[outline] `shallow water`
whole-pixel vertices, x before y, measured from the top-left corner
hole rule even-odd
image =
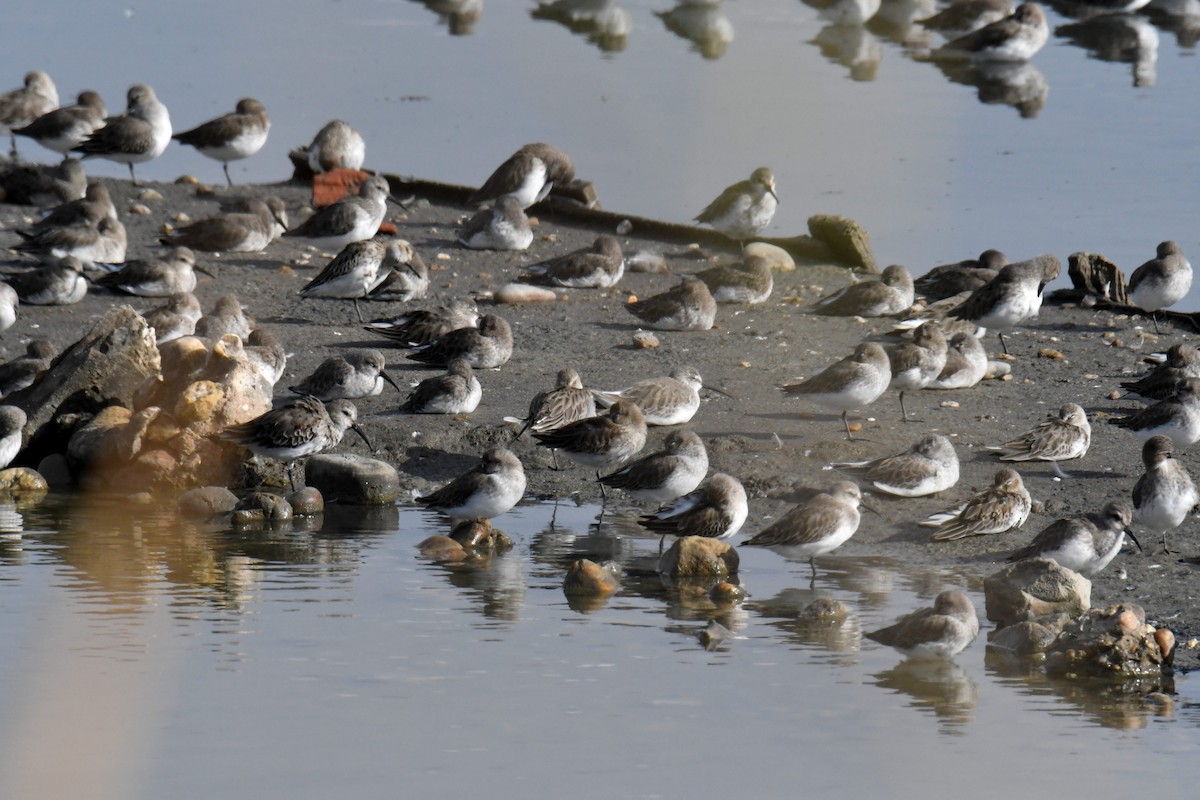
[[[924,603],[945,585],[962,585],[982,604],[973,580],[950,572],[920,573],[877,559],[827,557],[810,591],[808,567],[753,548],[742,551],[741,581],[752,595],[740,608],[721,608],[671,595],[651,572],[658,541],[635,532],[631,508],[611,509],[597,528],[598,507],[545,503],[521,507],[500,519],[517,541],[513,551],[474,565],[441,565],[418,558],[415,544],[445,523],[422,509],[334,510],[313,530],[246,533],[178,527],[152,514],[124,518],[113,503],[68,508],[53,502],[24,512],[24,536],[0,549],[0,795],[7,797],[171,798],[380,796],[461,797],[481,791],[502,799],[565,792],[577,797],[793,796],[835,791],[845,796],[955,797],[1076,796],[1082,788],[1122,797],[1153,785],[1156,797],[1191,796],[1191,782],[1174,780],[1197,754],[1197,693],[1191,676],[1179,676],[1173,713],[985,663],[982,637],[952,663],[914,665],[859,636]],[[626,571],[621,592],[593,608],[571,607],[560,589],[566,563],[580,556],[615,559]],[[853,612],[840,631],[806,631],[794,623],[795,612],[818,594],[837,597]],[[696,638],[712,616],[736,633],[709,652]]]
[[[916,55],[941,41],[903,22],[929,12],[933,0],[888,0],[867,26],[829,24],[836,15],[793,0],[726,1],[716,11],[732,35],[719,58],[709,58],[655,14],[672,9],[667,0],[568,0],[555,4],[602,10],[601,18],[626,35],[595,35],[543,17],[535,3],[386,0],[126,5],[108,2],[77,4],[68,15],[34,0],[15,0],[6,5],[6,20],[17,35],[6,45],[6,86],[34,66],[51,72],[64,99],[85,88],[98,88],[115,111],[131,82],[152,83],[180,131],[231,109],[239,96],[261,98],[274,119],[271,138],[262,154],[232,167],[237,180],[270,181],[290,176],[287,150],[307,142],[325,121],[340,116],[364,131],[370,168],[474,185],[525,141],[549,140],[573,155],[579,175],[593,180],[607,209],[686,222],[723,188],[763,164],[775,170],[782,204],[768,234],[799,234],[812,213],[845,213],[867,226],[880,263],[903,263],[916,272],[996,246],[1015,259],[1042,253],[1101,252],[1128,271],[1151,257],[1160,239],[1177,238],[1188,253],[1200,253],[1195,214],[1200,204],[1200,149],[1193,145],[1200,114],[1200,60],[1193,57],[1200,32],[1200,6],[1193,0],[1157,0],[1132,23],[1140,66],[1096,58],[1063,32],[1008,82],[1034,94],[1017,112],[994,79],[982,88],[955,82]],[[186,171],[219,183],[219,165],[176,145],[140,174],[167,181]],[[429,8],[481,7],[468,35],[451,36],[447,16]],[[101,162],[90,168],[98,174],[125,176],[125,167]],[[1052,28],[1072,21],[1051,10]],[[1200,286],[1185,305],[1200,308]]]

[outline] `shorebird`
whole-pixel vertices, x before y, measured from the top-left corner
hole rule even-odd
[[[196,323],[203,313],[198,300],[191,292],[169,296],[165,304],[142,314],[149,327],[154,328],[156,344],[160,345],[170,341],[194,334]]]
[[[884,270],[878,281],[866,281],[854,283],[815,302],[804,310],[817,315],[878,317],[898,314],[912,307],[914,300],[914,287],[912,275],[904,266],[892,265]]]
[[[717,303],[740,303],[754,305],[766,302],[773,290],[773,274],[770,260],[764,257],[755,255],[746,255],[740,262],[712,267],[698,272],[695,276],[703,281]]]
[[[969,333],[960,332],[953,335],[948,344],[945,366],[935,380],[931,381],[926,388],[942,390],[969,388],[979,383],[987,373],[989,366],[986,351],[977,337]]]
[[[14,289],[6,284],[0,283],[0,331],[6,330],[10,328],[15,324],[17,315],[17,307],[19,304],[19,297]]]
[[[909,422],[903,400],[905,391],[923,389],[937,379],[945,367],[947,356],[947,344],[939,323],[930,319],[915,330],[911,341],[903,342],[888,349],[891,374],[890,386],[898,390],[903,422]]]
[[[890,626],[863,634],[866,638],[896,649],[910,658],[950,658],[961,652],[975,640],[980,628],[977,613],[969,597],[960,590],[950,589],[938,594],[932,607],[919,609],[901,618]]]
[[[196,335],[216,341],[226,334],[233,334],[245,341],[256,327],[256,322],[246,314],[236,295],[223,295],[216,300],[212,312],[201,317],[196,324]]]
[[[491,519],[506,513],[522,498],[526,485],[526,477],[520,460],[510,451],[502,447],[495,447],[484,453],[480,464],[431,494],[415,498],[417,502],[441,512],[454,519]]]
[[[229,162],[246,158],[258,152],[266,142],[270,126],[270,120],[262,103],[252,97],[238,100],[235,111],[208,121],[190,130],[174,134],[172,138],[185,145],[194,147],[202,155],[221,162],[229,187],[234,185],[228,169]]]
[[[514,197],[505,195],[497,199],[491,208],[482,210],[474,215],[463,225],[457,240],[460,244],[473,249],[508,250],[521,251],[526,250],[533,242],[533,234],[530,222],[519,201]]]
[[[601,484],[623,490],[634,499],[662,504],[668,503],[695,490],[707,474],[709,463],[707,451],[700,437],[691,430],[683,429],[670,432],[664,441],[664,449],[643,457],[608,475],[601,477]]]
[[[0,94],[0,136],[7,131],[11,135],[11,155],[15,161],[18,154],[14,129],[22,128],[32,123],[38,118],[58,107],[59,99],[55,85],[47,73],[38,70],[25,74],[23,87]]]
[[[956,540],[972,536],[1002,533],[1021,527],[1031,512],[1032,500],[1019,473],[1012,468],[1002,468],[996,472],[991,486],[973,496],[965,503],[933,515],[918,524],[922,526],[938,528],[931,536],[932,541]]]
[[[479,323],[478,310],[473,300],[454,299],[447,305],[406,311],[394,317],[374,320],[364,326],[366,330],[389,339],[404,347],[415,347],[429,343],[458,329],[474,327]]]
[[[295,386],[289,387],[292,392],[302,395],[312,395],[323,401],[340,398],[347,399],[357,399],[382,394],[385,382],[400,391],[398,386],[386,371],[386,363],[383,353],[376,349],[350,350],[343,356],[337,356],[326,359],[308,376]]]
[[[626,303],[624,307],[652,328],[670,331],[709,331],[714,325],[716,313],[716,302],[702,280],[693,276],[684,276],[679,285],[667,291],[643,300]]]
[[[1153,533],[1161,533],[1164,550],[1169,553],[1167,542],[1167,532],[1181,525],[1200,500],[1195,484],[1187,470],[1173,455],[1174,445],[1167,436],[1157,435],[1147,440],[1143,446],[1142,457],[1145,471],[1135,485],[1132,494],[1134,508],[1133,520]]]
[[[127,236],[125,226],[116,218],[104,217],[95,225],[79,225],[48,228],[33,235],[17,233],[26,237],[24,241],[10,248],[17,251],[36,254],[43,258],[48,256],[58,259],[73,256],[79,259],[86,268],[104,264],[119,264],[124,262],[127,249]]]
[[[625,261],[619,242],[613,236],[601,235],[594,241],[593,245],[528,267],[526,273],[520,276],[521,280],[569,288],[610,288],[618,282],[624,273]]]
[[[7,468],[20,451],[22,446],[23,430],[27,422],[26,413],[19,407],[4,404],[0,409],[0,469]]]
[[[862,497],[860,488],[851,481],[838,481],[826,492],[819,493],[789,510],[773,523],[745,542],[743,546],[768,548],[789,559],[808,561],[814,579],[816,574],[814,559],[839,547],[851,538],[858,529],[861,520],[859,508]]]
[[[609,407],[608,414],[575,421],[556,429],[534,434],[540,445],[561,451],[571,460],[595,471],[598,482],[602,473],[616,469],[637,455],[646,443],[646,423],[640,409],[632,402],[621,400]],[[601,482],[600,486],[603,497],[605,488]]]
[[[267,328],[257,328],[250,333],[245,342],[244,355],[246,362],[255,369],[267,386],[273,387],[281,378],[286,368],[287,356],[281,340],[277,335]]]
[[[10,164],[0,169],[0,200],[6,203],[20,205],[54,206],[83,198],[86,191],[86,173],[81,162],[73,158],[68,158],[55,165]]]
[[[53,360],[58,354],[57,348],[48,340],[32,340],[27,344],[25,355],[4,363],[0,365],[0,397],[5,397],[30,386],[48,369]]]
[[[245,204],[245,211],[238,211],[200,220],[173,231],[159,240],[166,245],[180,245],[204,252],[262,252],[286,230],[288,221],[285,205],[279,197],[270,196],[264,199],[248,199]]]
[[[966,292],[972,292],[990,282],[1008,262],[1005,254],[998,250],[989,249],[982,252],[978,258],[935,267],[914,281],[915,291],[930,301],[940,300]]]
[[[358,300],[366,297],[388,277],[392,264],[401,264],[405,247],[411,254],[411,248],[406,241],[374,238],[352,241],[344,245],[338,255],[323,268],[320,273],[299,290],[301,297],[322,297],[352,299],[359,321],[364,322]]]
[[[694,218],[699,223],[706,224],[736,240],[745,240],[755,236],[770,223],[775,213],[778,201],[773,174],[769,168],[761,167],[754,170],[749,179],[735,183],[727,188]]]
[[[416,252],[410,243],[404,240],[395,240],[396,247],[389,249],[384,265],[386,268],[383,279],[369,293],[368,297],[373,300],[400,302],[408,302],[415,299],[422,299],[427,295],[430,284],[428,267]]]
[[[86,186],[84,196],[80,199],[68,201],[54,208],[45,216],[30,226],[28,233],[35,235],[51,228],[80,226],[89,227],[96,227],[103,218],[117,219],[117,213],[109,191],[105,185],[96,181],[89,181]]]
[[[412,414],[469,414],[477,408],[482,396],[481,386],[470,365],[464,358],[454,358],[448,363],[446,373],[423,380],[414,389],[400,407],[401,411]]]
[[[930,30],[935,30],[948,35],[960,35],[972,32],[992,23],[1000,21],[1014,12],[1011,0],[959,0],[937,13],[915,22]]]
[[[221,438],[241,445],[256,455],[289,462],[289,476],[294,487],[295,479],[291,472],[295,461],[337,446],[341,441],[347,429],[353,429],[371,449],[371,443],[357,423],[357,409],[350,400],[336,399],[326,404],[312,396],[305,396],[283,406],[271,410],[245,423],[227,427],[221,434]]]
[[[1200,352],[1191,344],[1180,342],[1172,345],[1168,350],[1163,361],[1142,377],[1135,381],[1122,382],[1120,385],[1125,389],[1142,397],[1153,400],[1163,400],[1174,396],[1178,389],[1179,381],[1185,378],[1200,378]]]
[[[473,204],[480,204],[507,196],[513,197],[524,210],[544,199],[555,185],[563,186],[574,180],[574,164],[565,153],[550,145],[542,143],[526,144],[499,166],[485,182],[468,200]]]
[[[27,125],[12,129],[12,134],[31,138],[40,145],[56,152],[67,158],[72,148],[78,145],[93,132],[103,125],[107,111],[100,94],[86,89],[78,95],[76,104],[62,107],[46,112]]]
[[[890,359],[882,346],[873,342],[864,342],[857,346],[853,354],[835,363],[808,379],[798,383],[786,385],[779,387],[787,397],[807,397],[818,404],[840,412],[847,440],[853,440],[847,418],[848,411],[862,408],[871,404],[887,389],[891,379]]]
[[[1159,332],[1156,314],[1158,310],[1170,307],[1184,298],[1190,290],[1193,277],[1193,270],[1177,242],[1168,240],[1160,243],[1157,248],[1157,257],[1141,265],[1132,273],[1128,285],[1128,295],[1133,304],[1150,313],[1157,333]]]
[[[1178,449],[1183,450],[1200,440],[1200,378],[1184,378],[1178,384],[1175,394],[1127,417],[1109,418],[1110,423],[1131,430],[1138,439],[1144,441],[1156,435],[1167,435]]]
[[[1062,264],[1054,255],[1043,255],[1030,260],[1009,264],[1002,268],[994,279],[975,291],[961,304],[949,312],[949,317],[971,321],[982,328],[996,328],[1004,353],[1008,352],[1002,331],[1013,327],[1037,315],[1041,306],[1043,288],[1058,276]]]
[[[358,131],[342,120],[336,119],[329,122],[318,131],[310,145],[298,149],[304,156],[313,173],[322,173],[341,168],[354,169],[361,169],[365,160],[365,141]]]
[[[390,187],[386,178],[374,175],[359,186],[358,195],[347,195],[333,204],[317,211],[297,227],[284,232],[282,236],[308,239],[315,246],[322,249],[339,250],[354,242],[375,237],[386,214],[386,203],[390,196]]]
[[[453,358],[464,358],[474,369],[491,369],[500,367],[510,359],[513,351],[513,340],[511,328],[507,321],[495,315],[488,314],[480,317],[478,327],[460,328],[415,349],[408,355],[408,359],[436,366],[446,367]]]
[[[1100,512],[1076,518],[1060,519],[1038,533],[1031,543],[1010,555],[1007,560],[1011,562],[1033,558],[1047,558],[1055,561],[1061,566],[1091,578],[1101,572],[1120,551],[1127,533],[1141,551],[1140,543],[1127,528],[1132,522],[1133,509],[1125,501],[1109,501]]]
[[[853,475],[866,482],[879,492],[904,497],[919,497],[939,493],[955,485],[959,478],[959,461],[953,446],[945,436],[938,434],[929,434],[919,440],[904,452],[868,461],[854,462],[835,462],[830,465],[835,469]]]
[[[647,379],[618,390],[591,390],[599,406],[608,407],[620,400],[626,400],[637,404],[645,418],[647,425],[662,426],[685,424],[691,420],[700,406],[699,389],[705,388],[724,393],[704,386],[699,371],[693,366],[680,366],[673,369],[669,375]]]
[[[950,60],[967,59],[979,61],[1027,61],[1045,45],[1049,36],[1049,27],[1043,10],[1037,3],[1027,2],[1019,5],[1011,15],[950,41],[932,52],[932,58]]]
[[[645,515],[639,518],[639,524],[651,531],[660,534],[660,546],[666,535],[682,536],[698,536],[714,539],[725,539],[731,537],[740,530],[748,516],[748,502],[744,487],[737,479],[727,474],[718,472],[706,479],[693,491],[676,499],[668,508],[654,514]]]
[[[1085,411],[1076,403],[1067,403],[1060,408],[1056,415],[1052,414],[1031,430],[997,448],[991,448],[1003,461],[1018,462],[1038,460],[1050,462],[1058,479],[1069,477],[1059,468],[1059,462],[1083,457],[1089,449],[1091,440],[1091,428]]]
[[[98,157],[128,165],[132,183],[138,185],[134,165],[152,160],[163,153],[170,141],[172,130],[167,108],[158,100],[152,88],[143,84],[135,84],[128,90],[126,111],[122,116],[109,118],[102,127],[96,130],[71,151],[83,153],[83,158]]]
[[[87,295],[87,279],[82,275],[83,265],[78,258],[68,256],[53,264],[47,264],[31,271],[6,277],[5,282],[15,290],[22,303],[30,305],[67,305],[79,302]]]
[[[196,271],[206,272],[196,265],[195,255],[190,248],[179,246],[171,249],[164,257],[148,260],[137,260],[128,262],[118,271],[104,275],[95,280],[97,284],[114,291],[142,297],[164,297],[193,291],[197,283]]]

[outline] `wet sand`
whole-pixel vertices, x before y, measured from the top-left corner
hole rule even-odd
[[[825,467],[830,461],[867,459],[898,452],[931,430],[949,435],[962,461],[960,483],[940,496],[912,499],[870,498],[882,515],[864,514],[860,531],[838,554],[895,558],[914,567],[985,577],[1003,565],[1005,557],[1058,517],[1099,509],[1109,499],[1127,498],[1141,471],[1140,444],[1130,433],[1107,423],[1104,417],[1141,407],[1134,399],[1109,399],[1119,381],[1143,372],[1142,357],[1193,334],[1165,323],[1159,338],[1148,321],[1103,311],[1044,306],[1040,318],[1010,337],[1012,380],[986,382],[969,390],[909,392],[905,400],[914,421],[902,424],[896,392],[890,390],[872,407],[855,442],[846,442],[839,418],[801,400],[784,398],[776,386],[814,373],[850,352],[860,340],[888,332],[888,321],[806,316],[803,304],[848,282],[846,268],[802,263],[795,272],[776,273],[775,293],[762,307],[720,306],[717,329],[695,333],[657,332],[661,347],[647,351],[633,346],[638,320],[621,308],[633,294],[642,299],[676,284],[679,275],[708,266],[683,242],[639,239],[637,228],[619,239],[627,255],[643,249],[665,253],[672,274],[627,273],[615,290],[562,290],[556,303],[493,306],[485,298],[531,263],[590,244],[601,230],[543,215],[528,253],[511,254],[471,251],[454,244],[457,222],[471,211],[463,205],[419,203],[406,213],[389,210],[389,217],[432,268],[430,297],[409,306],[431,304],[468,293],[480,294],[480,308],[509,320],[515,336],[514,356],[502,369],[480,373],[484,398],[469,418],[403,415],[394,391],[358,402],[360,419],[381,457],[397,467],[406,491],[422,492],[470,467],[486,446],[509,441],[515,430],[502,417],[524,415],[533,393],[551,387],[558,369],[574,366],[588,387],[612,389],[689,364],[697,366],[707,383],[734,397],[702,391],[703,405],[691,425],[707,443],[712,468],[741,478],[750,496],[751,514],[735,545],[767,526],[811,487],[824,487],[840,477]],[[384,350],[393,376],[402,386],[439,373],[405,359],[405,352],[360,328],[351,301],[300,298],[296,293],[329,259],[286,239],[262,254],[198,254],[198,262],[217,277],[201,277],[196,294],[207,311],[221,294],[236,293],[253,317],[283,338],[290,360],[276,397],[330,355],[366,345]],[[936,544],[916,522],[987,487],[1000,463],[983,448],[1000,444],[1034,425],[1067,401],[1082,404],[1093,423],[1092,449],[1083,459],[1063,465],[1071,478],[1057,482],[1050,464],[1017,465],[1035,501],[1035,511],[1021,531]],[[1165,554],[1153,535],[1142,535],[1143,554],[1130,544],[1093,583],[1093,605],[1130,601],[1142,604],[1155,624],[1168,625],[1186,640],[1200,632],[1200,605],[1193,567],[1180,560],[1200,553],[1193,518],[1169,537],[1176,554]],[[215,195],[198,195],[194,186],[149,184],[142,188],[107,179],[130,235],[130,259],[153,255],[164,226],[182,212],[194,220],[217,213],[217,197],[276,194],[285,199],[294,226],[309,198],[309,188],[298,185],[217,188]],[[146,311],[162,301],[122,297],[97,289],[75,307],[21,307],[17,323],[2,335],[0,357],[15,358],[31,338],[48,338],[61,349],[79,338],[115,302]],[[590,471],[570,464],[555,472],[545,451],[525,436],[512,446],[526,465],[530,495],[596,501],[600,493]],[[33,221],[35,209],[0,205],[0,247],[16,243],[14,229]],[[367,318],[392,315],[405,307],[395,303],[362,303]],[[367,454],[365,444],[351,435],[339,450]],[[652,427],[647,449],[657,448],[669,429]],[[1179,455],[1194,475],[1200,472],[1195,451]],[[706,243],[705,254],[730,260],[734,251],[719,253]],[[998,346],[994,334],[983,341],[993,359]],[[613,491],[610,506],[631,507]],[[3,269],[12,269],[16,259],[8,252]],[[918,275],[932,264],[909,264]],[[137,202],[151,213],[130,213]],[[1037,253],[1009,253],[1016,260]]]

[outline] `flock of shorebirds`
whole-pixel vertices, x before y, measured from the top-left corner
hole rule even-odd
[[[109,118],[96,92],[81,92],[76,105],[59,108],[56,88],[45,73],[30,72],[23,87],[0,96],[0,129],[24,137],[65,156],[53,167],[12,162],[0,171],[0,188],[8,202],[58,205],[11,249],[41,259],[42,266],[0,282],[0,327],[15,324],[17,305],[77,303],[92,283],[123,294],[168,298],[167,305],[147,315],[160,343],[177,337],[239,335],[257,354],[268,387],[283,375],[283,347],[253,327],[231,297],[204,316],[192,293],[200,267],[194,251],[261,252],[282,234],[338,253],[300,293],[359,301],[366,298],[422,299],[429,288],[428,268],[407,241],[377,234],[393,199],[387,179],[370,176],[352,193],[291,228],[278,198],[256,199],[167,233],[161,258],[125,263],[126,235],[104,184],[84,180],[75,154],[126,163],[136,183],[135,165],[158,157],[173,138],[222,163],[229,184],[228,164],[261,149],[271,125],[261,102],[244,98],[232,113],[175,134],[166,109],[147,85],[132,86],[124,115]],[[905,392],[972,387],[994,369],[979,338],[990,328],[1002,333],[1038,315],[1044,287],[1060,275],[1054,255],[1013,263],[994,250],[977,259],[936,268],[917,280],[899,265],[814,302],[806,311],[828,316],[891,317],[912,336],[890,346],[871,340],[805,380],[781,387],[784,393],[839,413],[848,440],[856,429],[847,416],[896,388],[903,420]],[[700,409],[701,374],[683,365],[671,373],[609,392],[585,388],[576,370],[562,369],[554,387],[534,396],[524,416],[507,418],[550,451],[595,472],[601,486],[660,507],[640,520],[653,533],[726,539],[737,533],[750,515],[746,492],[735,476],[710,472],[702,438],[684,427],[668,434],[662,450],[643,456],[648,426],[685,426]],[[1115,421],[1143,439],[1145,471],[1128,502],[1116,499],[1094,514],[1055,522],[1012,558],[1047,557],[1086,575],[1096,575],[1116,556],[1132,521],[1161,536],[1181,523],[1198,501],[1195,483],[1171,453],[1200,440],[1200,354],[1179,343],[1151,373],[1125,387],[1156,402],[1138,414]],[[831,464],[849,478],[806,500],[742,544],[810,562],[845,543],[859,528],[863,491],[906,497],[934,495],[957,484],[960,462],[948,438],[931,433],[901,453],[869,461]],[[762,304],[773,291],[771,259],[752,240],[772,219],[778,200],[773,173],[762,167],[721,194],[694,218],[744,244],[740,260],[686,276],[670,291],[625,305],[646,327],[670,332],[713,328],[718,303]],[[470,414],[483,394],[476,371],[500,367],[513,355],[513,331],[503,318],[457,301],[364,323],[366,329],[410,350],[409,358],[447,371],[420,383],[401,405],[407,413]],[[257,455],[291,462],[336,446],[348,429],[360,433],[354,399],[379,393],[392,380],[379,350],[363,350],[332,358],[290,389],[300,398],[222,433]],[[499,166],[470,200],[482,209],[463,224],[457,241],[466,248],[524,251],[533,239],[526,210],[575,176],[571,158],[548,144],[529,144]],[[456,520],[492,519],[511,509],[525,495],[526,475],[519,458],[503,446],[484,452],[480,465],[417,501]],[[928,520],[935,541],[1002,532],[1021,526],[1031,512],[1031,498],[1017,470],[1005,466],[987,490]],[[909,653],[951,653],[963,649],[979,631],[975,611],[967,595],[949,589],[935,604],[872,636]],[[1085,455],[1093,433],[1083,408],[1070,403],[1026,433],[995,448],[1000,460],[1059,463]],[[621,279],[627,262],[617,238],[601,234],[592,246],[527,268],[523,282],[557,287],[610,288]],[[1131,302],[1151,313],[1180,301],[1191,288],[1192,269],[1175,242],[1165,242],[1128,282]],[[362,167],[366,144],[352,127],[335,119],[300,153],[314,173]],[[24,414],[0,406],[0,456],[11,460],[20,446]],[[31,349],[19,374],[32,381],[53,355]],[[0,365],[0,384],[19,368]]]

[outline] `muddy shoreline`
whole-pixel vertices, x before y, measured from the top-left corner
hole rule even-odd
[[[1133,398],[1110,399],[1120,380],[1143,372],[1142,358],[1192,334],[1167,322],[1157,338],[1147,321],[1108,310],[1044,306],[1040,318],[1011,336],[1012,380],[988,381],[969,390],[909,393],[905,400],[915,420],[903,425],[895,392],[887,392],[870,410],[856,442],[846,442],[838,418],[803,402],[782,397],[776,386],[814,372],[849,353],[862,338],[885,334],[888,321],[808,316],[799,312],[805,303],[848,282],[846,267],[801,262],[797,271],[776,273],[775,293],[763,307],[721,306],[717,330],[695,333],[660,332],[658,349],[638,349],[631,343],[637,320],[622,308],[632,294],[643,298],[676,284],[679,275],[707,266],[685,242],[642,239],[637,228],[619,238],[627,255],[643,249],[664,253],[671,274],[627,273],[616,290],[563,290],[557,303],[492,306],[485,298],[531,263],[590,244],[601,230],[544,213],[527,253],[503,254],[465,250],[454,243],[457,225],[470,208],[441,200],[388,216],[434,270],[428,305],[467,293],[479,294],[481,307],[508,320],[515,334],[514,356],[501,370],[482,372],[483,400],[469,418],[403,415],[394,391],[358,402],[360,419],[380,457],[398,468],[406,492],[421,492],[469,468],[487,445],[510,440],[514,430],[502,417],[524,415],[531,395],[552,385],[557,370],[576,367],[588,387],[611,389],[667,372],[680,363],[696,365],[707,383],[733,396],[702,392],[703,406],[691,424],[708,446],[712,469],[740,477],[751,498],[751,514],[735,545],[766,526],[811,487],[825,487],[837,477],[825,467],[830,461],[865,459],[897,452],[932,430],[951,436],[961,460],[961,482],[940,496],[916,499],[872,498],[882,516],[865,515],[859,532],[839,554],[895,558],[911,566],[983,577],[1054,519],[1099,508],[1108,499],[1127,498],[1141,472],[1140,445],[1131,434],[1108,424],[1104,417],[1141,407]],[[215,278],[202,277],[195,293],[206,310],[223,294],[236,293],[252,316],[283,338],[289,357],[286,373],[276,388],[277,399],[328,356],[354,347],[377,347],[386,353],[390,372],[402,386],[438,373],[405,359],[403,351],[361,329],[350,301],[300,298],[296,293],[329,259],[286,239],[273,244],[265,254],[197,254]],[[1067,401],[1082,404],[1093,423],[1092,449],[1084,459],[1064,465],[1071,478],[1054,481],[1051,466],[1033,463],[1020,470],[1038,506],[1022,531],[936,544],[916,522],[990,484],[999,462],[984,450],[1028,429]],[[1150,619],[1187,639],[1200,633],[1200,605],[1193,566],[1180,560],[1200,554],[1193,518],[1169,538],[1177,554],[1165,554],[1151,535],[1141,536],[1145,554],[1130,546],[1093,583],[1093,605],[1133,600],[1146,608]],[[216,214],[218,198],[274,194],[284,198],[294,225],[310,200],[309,188],[298,184],[235,187],[202,194],[191,184],[145,184],[105,179],[129,232],[129,259],[153,255],[164,226]],[[114,304],[127,303],[142,312],[161,301],[122,297],[96,288],[74,307],[20,307],[17,322],[0,339],[0,358],[15,358],[32,338],[47,338],[61,349],[78,339]],[[524,437],[512,446],[526,466],[530,495],[598,501],[599,491],[587,470],[572,466],[554,472],[547,453]],[[14,231],[34,220],[35,208],[0,205],[0,248],[19,241]],[[377,318],[400,311],[400,303],[363,303],[364,314]],[[6,250],[0,269],[12,271],[29,264]],[[1200,473],[1200,457],[1189,451],[1178,455],[1194,475]],[[367,454],[364,443],[347,436],[339,450]],[[657,448],[668,429],[652,428],[648,448]],[[713,258],[733,258],[705,241],[703,252]],[[990,336],[984,343],[994,358],[997,342]],[[915,274],[934,265],[909,264]],[[631,506],[618,496],[609,503]],[[1035,253],[1010,253],[1015,260]]]

